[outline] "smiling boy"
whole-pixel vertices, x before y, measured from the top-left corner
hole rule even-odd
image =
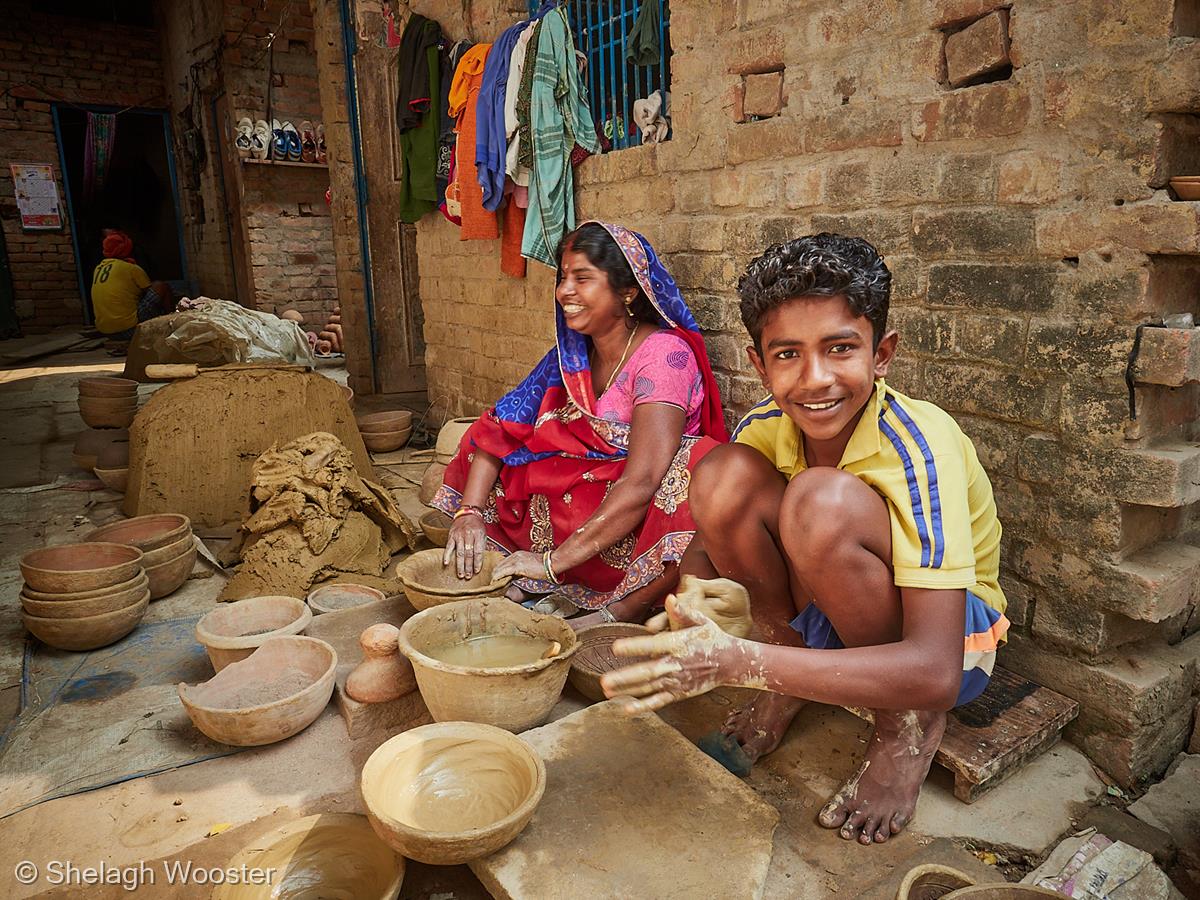
[[[875,248],[862,239],[820,233],[774,246],[752,262],[738,284],[742,319],[752,339],[749,357],[770,395],[742,419],[731,443],[712,451],[692,476],[692,508],[699,531],[691,554],[705,553],[717,574],[747,587],[759,642],[726,636],[698,610],[673,600],[668,603],[677,632],[618,642],[617,652],[668,656],[607,675],[604,688],[643,698],[626,704],[632,710],[652,709],[725,683],[764,689],[754,703],[732,715],[723,729],[751,762],[774,749],[805,700],[874,709],[875,728],[861,767],[820,812],[819,823],[863,844],[885,841],[908,823],[944,730],[948,710],[979,695],[987,684],[998,645],[1008,628],[998,577],[1000,531],[991,486],[971,443],[951,417],[933,404],[909,398],[884,383],[899,337],[886,328],[891,275]]]

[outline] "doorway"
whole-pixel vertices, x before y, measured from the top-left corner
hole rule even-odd
[[[102,257],[101,244],[104,229],[113,228],[127,232],[134,242],[134,257],[152,280],[168,281],[178,297],[191,293],[184,244],[168,117],[164,111],[70,106],[56,103],[53,111],[78,272],[82,311],[87,325],[94,322],[89,286],[93,269]],[[89,114],[116,114],[111,123],[111,146],[106,165],[87,166]]]

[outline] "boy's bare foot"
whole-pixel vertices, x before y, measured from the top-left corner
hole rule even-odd
[[[777,748],[795,716],[806,701],[802,699],[762,690],[749,705],[736,709],[726,720],[720,732],[736,739],[752,763]]]
[[[930,711],[876,711],[874,731],[870,740],[865,759],[857,773],[844,784],[819,814],[818,821],[824,828],[839,829],[839,835],[846,840],[858,840],[861,844],[881,843],[902,830],[911,821],[919,794],[946,727],[946,713]]]

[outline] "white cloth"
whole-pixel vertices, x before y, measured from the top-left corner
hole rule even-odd
[[[666,139],[670,129],[669,111],[670,93],[655,90],[647,98],[635,100],[633,104],[633,119],[641,133],[643,143],[657,143]]]
[[[521,32],[514,47],[510,60],[509,72],[506,87],[504,119],[508,143],[506,157],[506,173],[518,186],[529,186],[530,170],[519,163],[519,138],[516,105],[526,59],[529,42],[534,32],[534,26],[529,26]]]

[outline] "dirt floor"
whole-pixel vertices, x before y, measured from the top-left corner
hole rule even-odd
[[[1086,758],[1070,745],[1060,744],[971,807],[953,798],[949,774],[937,769],[926,788],[912,829],[884,845],[866,848],[847,843],[814,823],[818,808],[856,766],[867,734],[865,725],[843,710],[813,705],[804,710],[780,749],[757,767],[746,783],[780,813],[765,897],[891,897],[904,873],[918,862],[937,861],[966,870],[981,880],[1003,880],[1005,864],[1019,867],[1044,856],[1106,790]],[[360,811],[355,753],[342,718],[331,705],[312,727],[282,743],[217,758],[42,803],[0,820],[0,897],[53,895],[44,879],[18,884],[13,870],[20,861],[125,866],[171,858],[222,866],[246,840],[289,818],[321,811]],[[54,356],[0,373],[0,406],[6,422],[0,448],[0,727],[19,712],[25,634],[19,616],[17,558],[32,548],[75,540],[85,530],[119,515],[119,495],[102,489],[72,463],[71,446],[82,425],[75,407],[75,384],[80,375],[120,371],[120,362],[95,352]],[[401,897],[445,900],[488,896],[466,867],[411,866]],[[198,563],[196,576],[174,595],[151,606],[148,624],[212,608],[223,580]],[[731,693],[718,692],[665,711],[663,718],[692,740],[717,725],[737,699]],[[400,507],[415,519],[421,510],[415,490],[425,463],[388,465]],[[159,884],[139,890],[142,897],[207,896],[210,888],[183,889]],[[585,701],[568,693],[557,714],[578,710]],[[325,374],[344,382],[344,369],[327,368]],[[115,886],[111,897],[129,895]],[[96,888],[88,897],[110,896]]]

